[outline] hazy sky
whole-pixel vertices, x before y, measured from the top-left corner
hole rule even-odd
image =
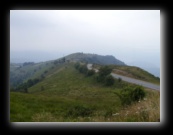
[[[149,63],[156,66],[160,67],[160,10],[10,10],[10,57],[11,61],[15,59],[25,58],[29,60],[39,58],[44,62],[43,58],[51,59],[55,59],[62,56],[77,52],[92,53],[103,55],[113,55],[118,59],[128,64],[132,62],[139,61],[143,63]]]

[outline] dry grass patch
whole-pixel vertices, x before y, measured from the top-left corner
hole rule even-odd
[[[161,92],[157,91],[146,89],[147,93],[146,99],[145,97],[144,100],[138,102],[131,105],[127,107],[122,109],[119,113],[119,117],[117,117],[117,121],[130,121],[147,122],[155,122],[159,121],[160,117],[160,93]]]
[[[49,112],[44,112],[40,113],[35,113],[32,117],[32,121],[37,122],[57,122],[57,119]]]

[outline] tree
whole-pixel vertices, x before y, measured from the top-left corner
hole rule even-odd
[[[27,82],[27,86],[30,87],[34,84],[32,79],[29,79]]]
[[[34,78],[36,79],[33,79],[33,83],[35,84],[39,82],[40,80],[38,78]]]
[[[28,93],[28,88],[24,88],[25,93]]]
[[[87,69],[86,65],[82,65],[79,67],[79,71],[82,73],[87,74],[88,69]]]
[[[118,81],[119,82],[123,81],[122,80],[119,76]]]
[[[91,76],[95,74],[95,72],[92,68],[92,70],[88,70],[87,72],[87,76]]]
[[[111,75],[107,75],[105,78],[105,84],[106,86],[110,86],[114,84],[115,80],[114,79]]]
[[[62,60],[64,63],[66,59],[65,58],[64,56],[62,59]]]
[[[74,64],[76,65],[74,65],[76,69],[79,69],[80,65],[80,63],[78,62],[76,63]]]
[[[112,69],[111,68],[107,66],[104,66],[100,68],[98,73],[97,80],[99,82],[105,82],[106,75],[107,77],[112,71]]]
[[[41,74],[41,79],[44,79],[45,78],[44,74]]]
[[[112,69],[111,68],[107,66],[104,66],[100,68],[99,71],[99,76],[104,77],[104,78],[112,72]]]
[[[45,74],[49,71],[45,70],[44,73]]]

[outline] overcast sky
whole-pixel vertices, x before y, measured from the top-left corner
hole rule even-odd
[[[11,61],[16,59],[20,60],[21,57],[27,60],[37,61],[39,60],[35,58],[40,58],[42,61],[50,59],[55,59],[75,52],[92,53],[103,55],[113,55],[118,59],[128,64],[137,61],[144,63],[149,63],[155,66],[160,67],[160,10],[10,10],[10,57]]]

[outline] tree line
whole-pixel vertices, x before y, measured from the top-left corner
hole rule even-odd
[[[32,65],[35,63],[33,62],[25,62],[24,61],[23,66]]]
[[[55,65],[59,64],[67,62],[66,61],[65,57],[62,58],[58,60],[56,60],[53,62]]]
[[[30,79],[26,82],[24,82],[20,84],[15,88],[14,89],[12,86],[11,91],[22,91],[26,93],[28,93],[28,88],[32,86],[41,81],[41,79],[37,78],[33,79]]]
[[[75,65],[75,68],[81,73],[85,74],[87,76],[91,76],[95,74],[95,71],[93,70],[88,70],[87,65],[85,64],[80,64],[78,61]]]
[[[85,74],[87,76],[92,76],[92,75],[96,74],[96,76],[95,79],[96,77],[97,82],[104,84],[104,85],[109,86],[113,85],[115,81],[114,78],[109,74],[113,71],[112,70],[111,68],[107,66],[103,66],[100,68],[98,74],[97,72],[97,75],[93,69],[90,70],[88,69],[86,64],[80,64],[78,61],[75,65],[75,68],[81,73]]]
[[[78,62],[78,63],[75,64],[75,68],[81,73],[85,74],[86,76],[90,76],[96,74],[95,76],[95,77],[97,81],[98,82],[104,84],[106,86],[111,86],[115,83],[115,79],[109,74],[112,72],[112,68],[111,68],[108,66],[103,66],[100,68],[98,73],[94,73],[96,72],[93,70],[88,70],[87,66],[86,65],[86,64],[83,65]],[[140,100],[144,100],[142,99],[146,96],[146,92],[145,92],[143,87],[141,86],[131,87],[127,86],[124,88],[119,92],[114,92],[120,99],[121,100],[121,104],[124,106],[126,105],[130,105],[131,103],[136,102]],[[120,82],[122,81],[120,77],[118,80],[118,82]]]

